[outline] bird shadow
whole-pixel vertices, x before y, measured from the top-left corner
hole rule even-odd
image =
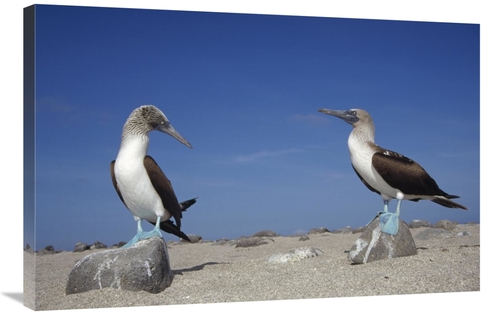
[[[224,264],[228,264],[230,263],[222,262],[209,262],[188,268],[181,269],[177,270],[173,270],[174,275],[175,274],[182,275],[184,271],[185,272],[189,272],[198,271],[203,270],[205,266],[212,265]]]
[[[23,297],[23,293],[21,292],[2,292],[3,295],[8,297],[22,304],[24,304]]]

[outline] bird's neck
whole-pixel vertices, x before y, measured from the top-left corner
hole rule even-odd
[[[365,127],[367,126],[356,126],[352,131],[348,139],[348,145],[351,156],[355,152],[361,152],[359,151],[369,150],[375,145],[374,140],[374,128],[371,126]]]
[[[117,159],[124,158],[130,159],[133,158],[142,159],[146,156],[148,148],[149,143],[149,139],[148,135],[126,134],[122,135],[122,139]]]

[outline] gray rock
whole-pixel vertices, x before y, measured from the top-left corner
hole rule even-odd
[[[96,249],[104,249],[108,247],[104,244],[98,241],[97,241],[92,245],[90,247],[91,250]]]
[[[299,241],[306,241],[310,239],[307,235],[302,235],[299,239]]]
[[[90,248],[90,246],[84,243],[78,242],[74,247],[73,252],[82,252],[86,250],[89,250]]]
[[[429,227],[432,227],[432,225],[429,221],[423,220],[412,220],[409,225],[409,228]]]
[[[302,247],[285,253],[281,253],[272,255],[268,260],[268,262],[273,263],[282,263],[295,262],[301,260],[318,256],[324,253],[319,249],[311,247]]]
[[[265,244],[269,244],[265,240],[260,237],[252,237],[248,238],[242,238],[238,240],[237,240],[235,248],[236,247],[252,247],[261,245]]]
[[[197,243],[201,241],[202,240],[202,236],[191,234],[187,234],[187,235],[191,242],[189,242],[181,238],[180,237],[180,242],[183,243]]]
[[[50,255],[57,253],[54,251],[50,251],[44,248],[44,249],[38,251],[36,254],[40,256],[47,255],[49,254]]]
[[[368,224],[365,230],[355,242],[348,254],[348,259],[355,264],[361,264],[379,260],[414,255],[418,253],[412,236],[406,223],[399,219],[399,227],[397,235],[390,235],[381,231],[378,216],[372,222]]]
[[[415,237],[417,239],[421,240],[425,240],[441,238],[448,238],[453,236],[452,232],[447,230],[434,228],[429,228],[431,229],[426,229],[418,233]]]
[[[268,230],[262,230],[264,231],[260,231],[252,235],[252,237],[274,237],[278,236],[274,231]]]
[[[454,222],[447,220],[442,220],[440,221],[439,221],[432,227],[437,228],[441,228],[447,230],[453,230],[456,226],[457,224]]]
[[[71,271],[69,275],[66,287],[66,295],[107,288],[114,288],[120,290],[135,291],[139,291],[143,290],[151,293],[158,293],[170,286],[173,278],[173,274],[170,266],[167,248],[163,239],[156,237],[141,241],[131,247],[114,249],[96,252],[86,256],[77,262]]]
[[[349,234],[353,233],[353,231],[351,227],[349,226],[342,228],[332,231],[331,233],[336,234],[349,233]]]
[[[37,254],[37,255],[41,255],[39,256],[50,254],[48,255],[56,254],[56,252],[53,246],[51,245],[49,245],[44,248],[38,251]]]
[[[309,231],[308,234],[319,234],[323,233],[330,232],[327,228],[321,227],[319,228],[314,228]]]
[[[126,244],[128,242],[121,241],[120,242],[109,247],[110,249],[119,248],[120,248]]]
[[[217,240],[211,244],[214,245],[221,245],[232,244],[236,242],[237,241],[226,239],[228,238],[224,238],[222,239]]]

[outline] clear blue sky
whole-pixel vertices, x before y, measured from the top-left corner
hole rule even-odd
[[[462,196],[456,201],[468,207],[469,211],[445,208],[429,201],[402,202],[402,220],[424,219],[433,222],[444,219],[465,223],[479,220],[479,24],[430,23],[259,15],[203,13],[174,11],[38,6],[36,13],[36,250],[51,244],[57,249],[71,250],[76,242],[92,243],[98,240],[108,245],[129,240],[135,233],[136,226],[132,216],[119,199],[111,183],[108,166],[118,152],[123,124],[133,109],[144,104],[154,104],[165,113],[173,125],[193,146],[192,150],[165,134],[151,133],[149,152],[171,180],[179,201],[199,196],[198,202],[184,214],[182,229],[185,233],[201,235],[204,239],[235,238],[269,228],[284,236],[322,226],[332,230],[347,226],[358,227],[367,224],[383,206],[380,196],[370,191],[359,181],[350,164],[346,140],[352,128],[342,120],[316,112],[320,108],[342,109],[363,108],[371,114],[376,126],[376,142],[382,147],[399,152],[419,162],[447,193]],[[178,238],[165,233],[166,240]],[[394,200],[389,209],[396,209]],[[145,229],[153,228],[145,222]]]

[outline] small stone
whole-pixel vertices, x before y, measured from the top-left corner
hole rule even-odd
[[[89,250],[90,248],[90,246],[84,243],[78,242],[75,246],[73,250],[73,252],[82,252],[86,250]]]
[[[306,241],[310,239],[307,235],[302,235],[299,239],[299,241]]]
[[[49,255],[51,255],[55,254],[55,251],[51,251],[47,250],[45,248],[41,250],[40,250],[36,253],[38,256]]]
[[[432,227],[432,225],[429,221],[423,220],[412,220],[409,225],[409,228],[429,227]]]
[[[430,228],[431,229],[426,229],[418,233],[415,237],[417,239],[421,240],[425,240],[443,238],[447,238],[452,236],[453,235],[450,231],[442,229]]]
[[[274,237],[278,236],[274,231],[268,230],[262,230],[264,231],[260,231],[252,235],[252,237]]]
[[[301,260],[318,256],[324,253],[319,249],[311,247],[302,247],[285,253],[281,253],[272,255],[268,260],[268,262],[273,263],[282,263],[295,262]]]
[[[381,231],[378,216],[369,224],[368,224],[365,230],[352,247],[348,254],[348,259],[355,264],[363,264],[378,260],[400,257],[413,255],[417,254],[415,243],[406,223],[399,219],[399,228],[396,235],[390,235]]]
[[[437,228],[441,228],[447,230],[453,230],[456,226],[457,224],[454,222],[447,220],[442,220],[440,221],[439,221],[432,227]]]
[[[237,240],[235,248],[236,247],[252,247],[261,245],[265,244],[269,244],[267,242],[260,237],[253,237],[249,238],[242,238],[238,240]]]
[[[349,226],[342,228],[333,231],[330,233],[337,234],[352,234],[353,231],[351,227]]]
[[[190,234],[187,235],[191,242],[190,243],[196,243],[201,241],[202,239],[202,237],[198,235]],[[189,242],[181,238],[180,237],[180,242],[187,243],[189,243]]]
[[[230,244],[236,243],[235,242],[234,240],[230,240],[226,238],[224,238],[222,239],[217,240],[211,244],[214,245],[225,245],[229,243]]]
[[[96,249],[104,249],[108,247],[104,244],[98,241],[97,241],[92,245],[90,247],[91,250]]]
[[[155,237],[150,239],[142,240],[128,248],[120,248],[96,252],[86,256],[77,262],[71,271],[69,275],[66,287],[66,295],[107,288],[112,288],[120,290],[135,291],[145,291],[151,293],[159,293],[171,285],[173,275],[170,266],[167,248],[162,238]]]
[[[308,234],[320,234],[330,232],[327,228],[321,227],[319,228],[314,228],[309,231]]]

